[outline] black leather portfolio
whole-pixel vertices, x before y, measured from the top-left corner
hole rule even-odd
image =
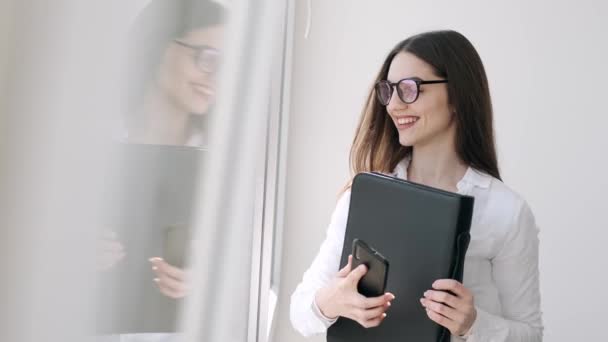
[[[449,331],[429,319],[419,300],[435,280],[449,278],[462,281],[464,259],[470,238],[469,233],[474,203],[473,197],[449,192],[375,173],[360,173],[354,179],[351,192],[350,206],[340,267],[345,267],[354,238],[363,240],[384,256],[390,264],[386,290],[396,296],[383,322],[377,327],[366,329],[353,320],[342,317],[327,330],[327,342],[381,341],[386,342],[442,342],[451,340]]]
[[[112,172],[114,182],[107,187],[108,197],[114,202],[104,221],[106,229],[116,232],[118,241],[125,247],[126,256],[111,268],[100,272],[96,328],[97,334],[176,332],[176,318],[183,300],[168,298],[162,294],[153,280],[156,276],[151,269],[150,257],[161,257],[174,266],[184,269],[192,230],[192,209],[197,181],[201,176],[201,166],[207,152],[197,148],[176,146],[119,144],[117,148],[119,159],[115,163],[118,167]]]

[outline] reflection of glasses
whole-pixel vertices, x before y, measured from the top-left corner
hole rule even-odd
[[[449,80],[440,80],[424,81],[418,78],[414,77],[412,78],[406,78],[394,83],[392,83],[387,80],[378,81],[375,86],[376,95],[380,103],[385,106],[388,105],[392,97],[394,87],[396,86],[397,93],[402,102],[410,104],[416,101],[419,95],[420,89],[420,85],[425,84],[447,83]]]
[[[180,45],[191,49],[195,51],[194,59],[197,67],[204,72],[208,73],[212,73],[216,72],[219,66],[220,58],[220,54],[219,50],[209,46],[205,45],[192,45],[182,41],[178,40],[174,40],[174,42]]]

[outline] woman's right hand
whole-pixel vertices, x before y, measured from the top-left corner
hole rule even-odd
[[[106,271],[110,269],[115,266],[118,262],[124,258],[126,254],[125,249],[121,242],[119,241],[115,232],[111,231],[103,231],[101,236],[98,240],[98,245],[97,264],[98,270],[102,271]]]
[[[317,305],[323,315],[330,318],[335,318],[339,316],[345,317],[356,321],[362,326],[366,328],[376,327],[381,323],[386,316],[386,312],[395,296],[389,292],[377,297],[366,297],[358,293],[357,286],[360,279],[364,276],[367,271],[366,265],[359,265],[356,269],[352,270],[352,254],[348,259],[348,264],[338,272],[337,276],[331,281],[329,285],[320,289],[316,292],[315,299]]]

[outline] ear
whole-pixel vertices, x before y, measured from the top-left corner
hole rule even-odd
[[[450,104],[449,109],[451,115],[450,118],[450,122],[456,122],[456,112],[455,108],[451,105]]]
[[[449,104],[449,109],[451,114],[455,115],[456,113],[456,108],[451,104]]]

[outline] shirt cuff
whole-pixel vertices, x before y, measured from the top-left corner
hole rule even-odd
[[[322,313],[316,302],[316,300],[314,296],[311,305],[311,307],[316,316],[317,316],[327,328],[337,321],[338,317],[334,318],[329,318]]]
[[[469,337],[468,341],[472,341],[477,342],[482,338],[485,342],[485,337],[490,336],[497,334],[500,330],[500,322],[497,322],[493,316],[479,307],[476,307],[477,313],[476,319],[469,331]]]
[[[480,314],[480,310],[476,307],[476,317],[473,323],[466,333],[462,335],[458,336],[462,339],[466,341],[473,333],[473,332],[477,330],[478,323]]]

